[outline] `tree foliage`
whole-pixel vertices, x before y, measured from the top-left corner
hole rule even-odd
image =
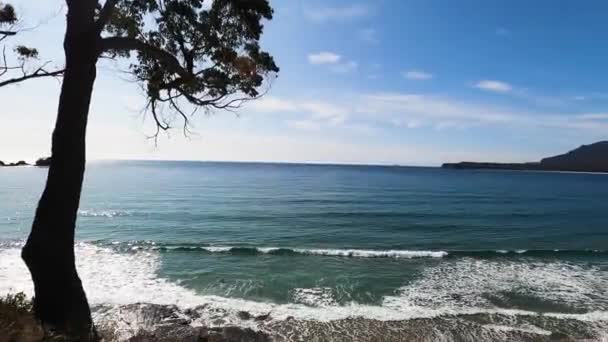
[[[263,20],[271,20],[273,11],[267,0],[107,0],[104,6],[97,6],[97,21],[103,25],[101,44],[102,53],[111,57],[130,57],[130,71],[134,78],[143,88],[147,97],[147,108],[151,113],[159,130],[169,129],[172,114],[180,114],[186,125],[189,117],[199,108],[233,109],[238,107],[245,101],[259,97],[262,93],[261,88],[269,77],[279,71],[271,55],[261,50],[259,42],[263,29]],[[188,108],[193,110],[187,113]]]
[[[29,79],[43,77],[56,77],[62,74],[64,70],[48,70],[47,67],[51,62],[38,63],[39,52],[36,48],[32,48],[22,45],[15,46],[12,50],[14,56],[11,60],[7,54],[7,48],[5,44],[2,48],[0,64],[0,87],[21,82]],[[13,6],[9,4],[4,4],[0,3],[0,42],[5,40],[18,34],[18,28],[17,26],[19,19]]]

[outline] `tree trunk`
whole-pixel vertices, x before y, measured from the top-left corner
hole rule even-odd
[[[94,28],[94,12],[95,0],[67,0],[68,9],[67,20],[67,28],[64,43],[66,67],[62,85],[57,118],[52,138],[52,159],[48,174],[46,186],[39,202],[31,232],[22,251],[22,257],[30,271],[35,288],[34,309],[37,316],[45,326],[74,340],[93,340],[96,336],[87,299],[75,266],[74,245],[75,226],[85,167],[85,139],[87,120],[96,71],[98,35]]]

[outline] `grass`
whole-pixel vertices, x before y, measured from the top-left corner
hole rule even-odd
[[[34,316],[33,311],[32,304],[25,294],[21,293],[10,294],[0,298],[0,342],[19,342],[42,341],[58,341],[56,338],[44,337],[44,331]]]

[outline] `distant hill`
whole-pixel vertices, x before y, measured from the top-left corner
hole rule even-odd
[[[541,160],[541,166],[546,169],[550,170],[571,171],[600,172],[608,172],[608,141],[603,141],[588,145],[584,145],[565,154],[547,158]]]
[[[608,141],[603,141],[588,145],[584,145],[576,149],[564,154],[542,159],[540,162],[522,163],[504,163],[472,162],[446,163],[442,165],[443,168],[462,169],[493,169],[516,170],[532,170],[555,171],[597,172],[608,172]]]

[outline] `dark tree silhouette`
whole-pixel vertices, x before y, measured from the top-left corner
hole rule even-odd
[[[96,65],[100,57],[128,58],[132,75],[145,91],[148,111],[154,119],[158,131],[169,129],[173,118],[183,118],[184,128],[197,108],[235,109],[244,101],[257,98],[267,79],[279,70],[271,56],[260,49],[259,42],[263,29],[262,20],[271,20],[273,12],[267,0],[107,0],[103,3],[93,0],[67,0],[67,26],[64,41],[65,65],[55,129],[52,138],[52,158],[46,185],[37,208],[31,232],[22,251],[22,256],[31,273],[35,288],[34,307],[37,317],[48,327],[79,340],[96,339],[88,302],[75,266],[74,245],[75,227],[85,168],[85,139],[88,113],[96,76]]]

